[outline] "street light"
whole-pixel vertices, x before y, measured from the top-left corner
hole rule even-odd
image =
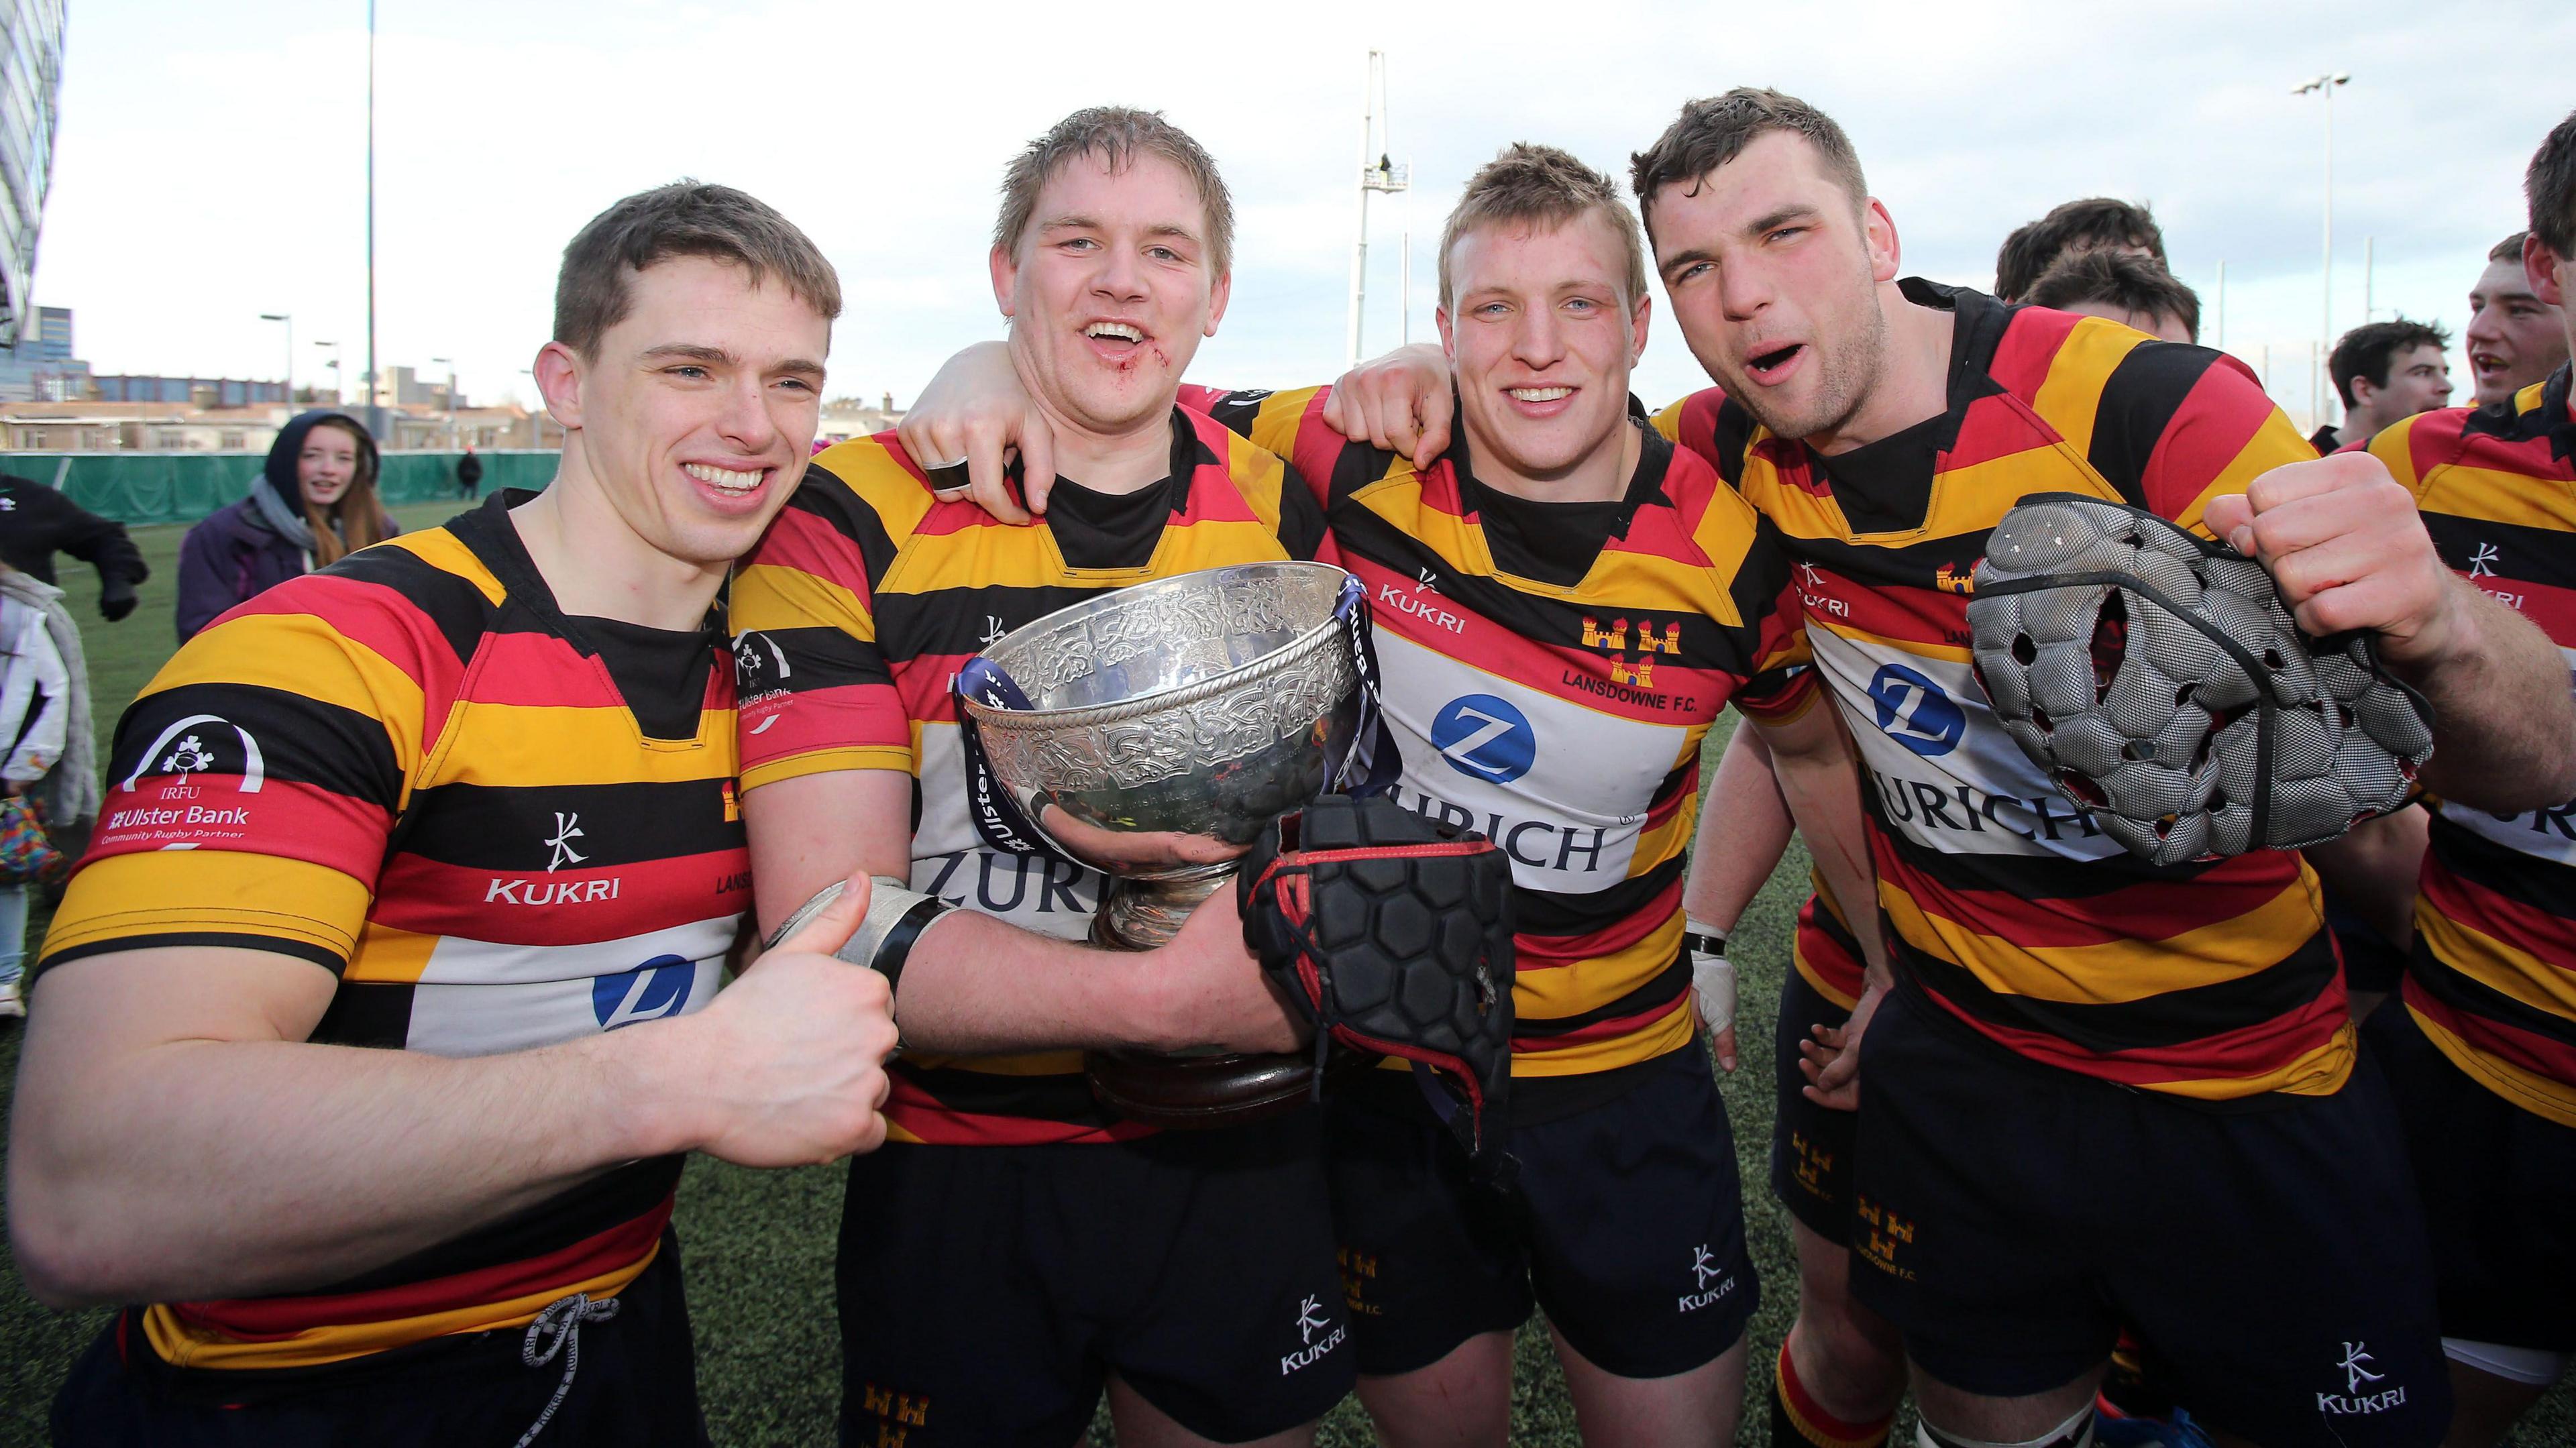
[[[328,349],[331,353],[330,360],[325,364],[332,374],[333,382],[334,406],[343,405],[340,344],[335,341],[317,341],[312,344],[321,349]]]
[[[449,369],[446,399],[448,416],[447,427],[450,449],[456,447],[457,425],[456,374],[453,359],[444,357],[431,357],[430,362],[446,365]]]
[[[2321,337],[2312,377],[2312,402],[2318,426],[2329,425],[2333,399],[2323,383],[2327,354],[2335,343],[2331,327],[2331,277],[2333,222],[2332,194],[2333,154],[2332,100],[2336,90],[2349,82],[2349,73],[2335,72],[2321,74],[2292,88],[2294,97],[2320,92],[2325,100],[2325,125],[2323,254],[2324,272],[2321,305]]]
[[[285,355],[286,365],[285,375],[283,380],[284,394],[283,400],[291,411],[294,404],[292,380],[293,334],[291,314],[259,314],[261,320],[284,323],[286,347]]]

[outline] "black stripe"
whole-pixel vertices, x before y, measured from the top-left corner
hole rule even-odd
[[[1513,927],[1518,935],[1541,938],[1587,935],[1638,914],[1682,876],[1687,864],[1686,853],[1665,861],[1643,875],[1625,879],[1605,889],[1583,894],[1546,891],[1515,885],[1512,897]]]
[[[36,968],[39,973],[76,960],[134,950],[185,947],[212,947],[245,949],[280,954],[312,962],[338,975],[345,967],[345,958],[326,948],[304,940],[242,932],[206,931],[180,931],[137,934],[51,950],[42,957]]]
[[[532,1258],[560,1250],[650,1212],[676,1189],[686,1157],[673,1155],[632,1162],[508,1218],[332,1286],[314,1290],[316,1296],[379,1290]]]
[[[864,575],[872,588],[892,566],[898,550],[875,508],[848,483],[823,467],[810,465],[786,506],[817,517],[853,543],[860,553]]]
[[[2436,859],[2456,877],[2540,913],[2564,919],[2576,917],[2576,868],[2513,848],[2467,829],[2437,811],[2431,821],[2430,848]],[[2545,841],[2553,829],[2561,840],[2570,837],[2570,818],[2576,818],[2576,806],[2536,813],[2527,825]]]
[[[2445,564],[2463,575],[2478,569],[2477,583],[2489,587],[2518,582],[2561,588],[2576,588],[2576,531],[2535,527],[2426,510],[2420,515]],[[2563,480],[2534,478],[2534,489],[2557,490],[2563,495],[2569,484]]]
[[[1327,531],[1324,510],[1312,487],[1293,463],[1283,458],[1277,537],[1290,558],[1300,561],[1313,561],[1321,550]]]
[[[2576,1021],[2533,1007],[2470,978],[2443,962],[2419,933],[2410,965],[2417,983],[2435,998],[2467,1014],[2496,1021],[2571,1047],[2576,1047]]]
[[[891,1067],[935,1100],[942,1108],[964,1114],[1055,1122],[1104,1129],[1116,1121],[1095,1102],[1085,1077],[1080,1073],[1034,1076],[1011,1075],[951,1067],[924,1067],[898,1060]]]
[[[471,659],[485,633],[493,628],[497,611],[476,582],[431,564],[405,547],[370,548],[348,556],[319,571],[324,574],[385,588],[399,595],[437,630],[460,663]],[[450,531],[461,536],[473,513],[451,522]],[[330,622],[327,611],[319,616]]]
[[[406,1045],[415,987],[411,982],[348,981],[344,979],[308,1038],[311,1043],[358,1047],[399,1049]]]
[[[2131,1002],[2084,1004],[2064,1003],[1993,991],[1964,967],[1922,952],[1898,936],[1888,937],[1893,956],[1928,988],[1968,1014],[1998,1026],[2046,1034],[2098,1053],[2173,1047],[2277,1019],[2306,1007],[2341,976],[2329,933],[2321,929],[2282,960],[2247,975],[2207,985],[2176,990]]]
[[[386,725],[373,716],[302,694],[255,685],[211,682],[185,685],[144,696],[129,707],[117,726],[104,811],[112,816],[122,797],[120,786],[140,768],[145,779],[194,771],[212,776],[242,775],[249,756],[238,729],[257,743],[266,780],[306,784],[393,810],[400,799],[404,773]],[[233,727],[194,725],[165,740],[165,734],[181,721],[200,714],[215,716]],[[196,746],[183,757],[180,751],[192,738]]]
[[[824,625],[786,629],[754,630],[737,639],[733,667],[738,696],[746,705],[758,696],[774,692],[800,693],[856,684],[892,684],[892,675],[877,642],[861,639],[839,627]]]
[[[1884,838],[1905,865],[1949,891],[2000,893],[2022,901],[2085,900],[2144,884],[2185,885],[2220,869],[2264,858],[2260,855],[2160,866],[2122,851],[2098,858],[1948,851],[1926,846],[1893,826],[1887,791],[1899,791],[1906,797],[1907,813],[1895,818],[1909,820],[1925,809],[1918,791],[1936,789],[1930,782],[1889,778],[1872,767],[1868,771],[1878,787],[1863,790],[1863,800]],[[2076,816],[2052,813],[2048,818],[2064,837],[2099,834],[2073,803],[2053,794],[2040,797],[2048,804]],[[1972,814],[1954,792],[1938,797],[1947,819],[1967,820]],[[2020,836],[1984,816],[1982,804],[1976,814],[1983,831]],[[2283,869],[2279,883],[2284,889],[2296,878],[2295,869]],[[1986,798],[1985,805],[2029,804],[2025,801]]]
[[[450,782],[415,792],[407,816],[403,852],[445,865],[506,872],[546,871],[553,856],[538,833],[515,836],[495,828],[496,822],[546,819],[549,814],[579,815],[581,868],[591,870],[662,861],[740,848],[744,841],[744,825],[724,819],[727,778],[584,785],[537,782],[515,787]]]
[[[2135,345],[2113,368],[2102,384],[2087,460],[2132,506],[2150,507],[2142,479],[2155,450],[2175,418],[2219,354],[2214,351],[2180,343],[2151,341]]]
[[[1575,1014],[1559,1017],[1534,1018],[1524,1015],[1517,1018],[1512,1032],[1516,1039],[1540,1039],[1572,1033],[1603,1021],[1638,1015],[1673,1003],[1689,988],[1692,979],[1689,964],[1677,953],[1676,958],[1649,980],[1619,998]]]

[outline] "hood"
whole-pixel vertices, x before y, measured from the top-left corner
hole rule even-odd
[[[280,430],[266,458],[261,481],[294,516],[302,516],[304,504],[298,484],[297,465],[303,443],[314,426],[328,418],[348,423],[359,439],[360,480],[372,482],[379,472],[377,447],[361,422],[348,414],[328,409],[314,409],[296,415]]]

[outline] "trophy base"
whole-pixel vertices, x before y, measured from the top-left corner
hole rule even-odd
[[[1291,1112],[1312,1096],[1314,1066],[1309,1054],[1229,1054],[1212,1049],[1172,1054],[1123,1051],[1086,1052],[1085,1072],[1096,1101],[1119,1117],[1173,1129],[1212,1129],[1249,1124]],[[1169,943],[1191,912],[1231,882],[1233,869],[1221,866],[1200,874],[1168,880],[1109,879],[1090,932],[1091,943],[1104,948],[1139,951]]]

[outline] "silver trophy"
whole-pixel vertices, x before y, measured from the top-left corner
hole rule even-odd
[[[1364,699],[1348,573],[1327,563],[1280,562],[1234,565],[1139,583],[1057,611],[1004,635],[982,655],[1027,704],[996,702],[1011,690],[975,686],[973,664],[959,694],[996,784],[1029,827],[1060,852],[1110,875],[1092,931],[1095,944],[1147,949],[1171,940],[1190,911],[1222,886],[1268,823],[1313,801],[1340,779],[1361,727]]]

